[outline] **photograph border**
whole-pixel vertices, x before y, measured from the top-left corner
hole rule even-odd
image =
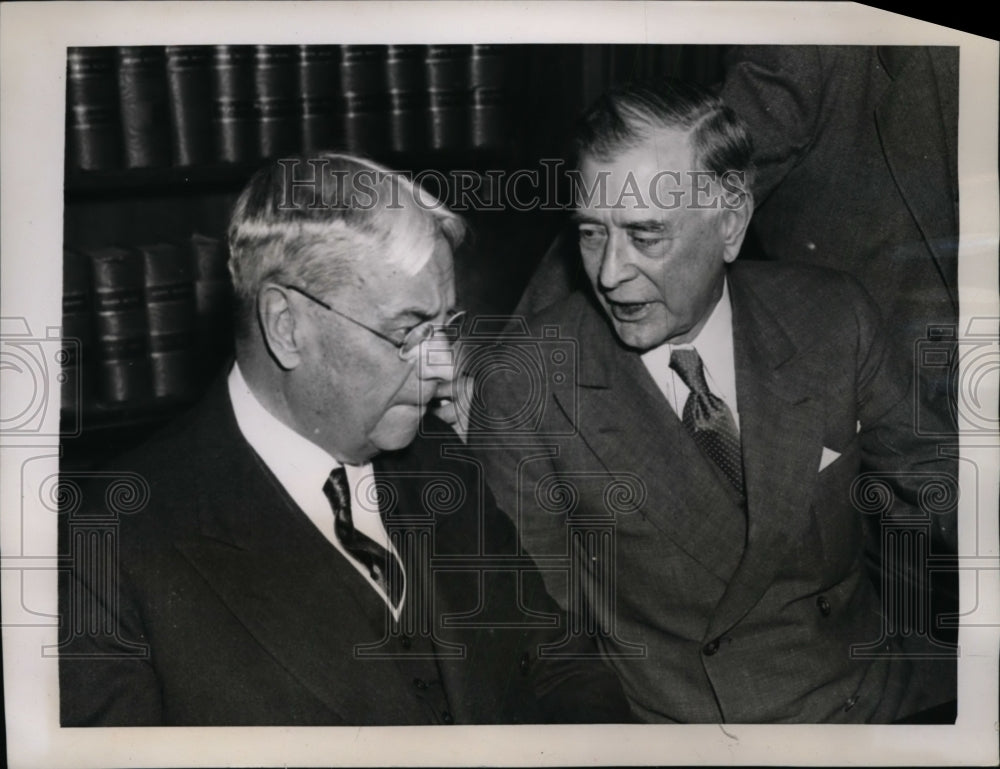
[[[998,42],[852,3],[658,2],[632,3],[238,2],[99,2],[7,3],[0,6],[0,255],[0,308],[7,321],[0,343],[21,332],[42,340],[60,326],[66,48],[70,46],[271,43],[725,43],[960,45],[960,341],[979,339],[993,357],[997,349],[998,222],[997,145]],[[997,759],[998,654],[1000,647],[1000,570],[997,521],[1000,442],[995,430],[961,435],[960,570],[959,701],[956,725],[930,726],[589,725],[585,726],[59,728],[56,659],[56,522],[22,488],[22,469],[28,462],[59,472],[59,389],[53,374],[43,426],[34,434],[0,435],[0,542],[2,546],[3,666],[8,762],[11,767],[373,766],[770,764],[775,765],[996,765]],[[998,366],[992,356],[976,391],[987,423],[996,426]]]

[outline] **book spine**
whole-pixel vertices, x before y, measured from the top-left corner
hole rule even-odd
[[[119,93],[126,166],[131,168],[165,166],[170,165],[169,101],[166,79],[166,68],[163,48],[156,46],[130,46],[117,48]]]
[[[304,151],[308,152],[340,146],[344,142],[343,122],[342,118],[344,110],[339,78],[339,52],[335,45],[299,45],[298,50],[298,66],[301,124],[301,143]]]
[[[207,163],[213,159],[214,152],[211,113],[212,106],[211,49],[205,46],[166,46],[165,51],[166,69],[172,132],[172,158],[175,165],[186,166]]]
[[[295,46],[256,45],[254,53],[255,97],[255,107],[258,118],[259,155],[268,158],[294,153],[298,150],[300,129],[299,117],[297,50]]]
[[[154,396],[158,398],[185,398],[194,394],[196,382],[196,314],[194,288],[194,272],[190,251],[168,243],[140,247],[144,265],[145,287],[145,305],[149,338],[149,354]]]
[[[427,47],[418,45],[390,45],[387,51],[387,70],[389,105],[389,146],[395,152],[403,153],[424,150],[427,146],[427,90],[424,63]]]
[[[69,413],[77,411],[82,405],[92,403],[96,396],[92,366],[94,352],[93,305],[90,286],[90,274],[89,261],[78,252],[64,248],[63,265],[62,321],[63,355],[62,359],[61,410]]]
[[[258,157],[257,123],[255,107],[254,60],[253,48],[248,46],[216,45],[213,49],[213,100],[212,119],[216,143],[216,152],[221,161],[233,163],[253,160]]]
[[[136,253],[123,249],[111,247],[89,251],[95,307],[95,328],[97,339],[99,379],[101,400],[112,405],[147,400],[152,392],[148,355],[148,338],[143,286],[143,263]]]
[[[344,104],[344,127],[345,143],[349,151],[357,153],[376,153],[385,149],[388,143],[387,121],[389,109],[389,100],[387,91],[386,46],[345,45],[340,47],[340,78]]]
[[[67,59],[67,167],[72,169],[95,170],[118,168],[122,162],[122,143],[116,70],[115,49],[108,47],[68,48]]]
[[[433,45],[428,47],[425,62],[428,86],[430,146],[436,150],[467,148],[470,144],[469,127],[471,122],[469,103],[469,60],[472,46],[464,45]]]
[[[494,148],[502,146],[508,133],[507,119],[508,109],[506,47],[501,45],[472,45],[469,60],[470,110],[470,142],[474,148]]]

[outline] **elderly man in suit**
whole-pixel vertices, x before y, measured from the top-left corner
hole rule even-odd
[[[136,495],[125,512],[115,491],[95,483],[68,525],[64,544],[75,565],[60,594],[66,634],[60,660],[62,725],[374,725],[628,720],[629,711],[618,682],[594,649],[563,647],[583,654],[545,655],[543,647],[563,639],[558,613],[532,564],[521,557],[512,525],[496,508],[456,437],[429,409],[454,421],[449,331],[456,320],[453,251],[464,233],[461,220],[399,175],[350,155],[327,155],[274,162],[253,177],[236,203],[229,230],[230,266],[239,306],[235,364],[190,414],[101,474],[112,484],[131,483]]]
[[[479,392],[469,431],[502,507],[516,517],[522,540],[536,558],[567,566],[545,571],[551,593],[574,613],[580,634],[591,632],[620,676],[636,715],[651,722],[891,722],[942,700],[910,660],[897,658],[875,582],[866,567],[864,528],[875,522],[870,482],[892,487],[880,512],[898,521],[928,515],[916,508],[921,483],[951,481],[935,473],[933,448],[916,444],[907,375],[887,349],[878,309],[856,281],[843,273],[792,264],[735,263],[753,211],[751,144],[744,125],[718,98],[699,88],[670,80],[624,87],[604,96],[583,118],[578,136],[576,221],[582,264],[590,284],[529,319],[523,335],[506,335],[492,356],[503,364],[479,366]]]

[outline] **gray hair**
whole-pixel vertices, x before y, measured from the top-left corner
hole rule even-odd
[[[747,126],[720,98],[701,86],[671,78],[662,78],[643,82],[630,83],[610,90],[586,111],[578,123],[575,138],[576,157],[588,156],[605,161],[618,153],[636,146],[658,128],[690,129],[697,160],[705,165],[705,169],[721,176],[735,172],[742,176],[744,189],[748,191],[752,189],[755,172],[752,140]]]
[[[257,292],[264,282],[299,283],[320,294],[356,280],[355,266],[369,259],[390,260],[402,269],[416,273],[429,258],[431,249],[413,248],[414,243],[442,238],[454,249],[461,243],[467,231],[463,220],[429,192],[414,185],[405,175],[362,158],[332,152],[273,160],[253,176],[236,201],[228,227],[229,269],[243,318],[252,315]]]

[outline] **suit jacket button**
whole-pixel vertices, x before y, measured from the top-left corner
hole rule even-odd
[[[702,651],[705,656],[710,656],[715,655],[719,648],[719,643],[718,639],[717,639],[710,642],[704,646]]]
[[[831,612],[831,606],[828,600],[825,596],[822,595],[817,598],[817,606],[820,612],[824,616],[829,616]]]
[[[427,683],[423,680],[419,678],[415,678],[413,682],[414,686],[419,690],[423,690],[427,689]]]
[[[412,645],[412,641],[411,637],[407,635],[403,635],[400,639],[401,646],[405,649],[410,649]]]
[[[527,675],[529,671],[530,665],[530,656],[526,651],[521,657],[519,663],[519,669],[523,675]]]
[[[454,724],[454,719],[451,713],[447,710],[442,712],[441,717],[443,723],[448,724]]]

